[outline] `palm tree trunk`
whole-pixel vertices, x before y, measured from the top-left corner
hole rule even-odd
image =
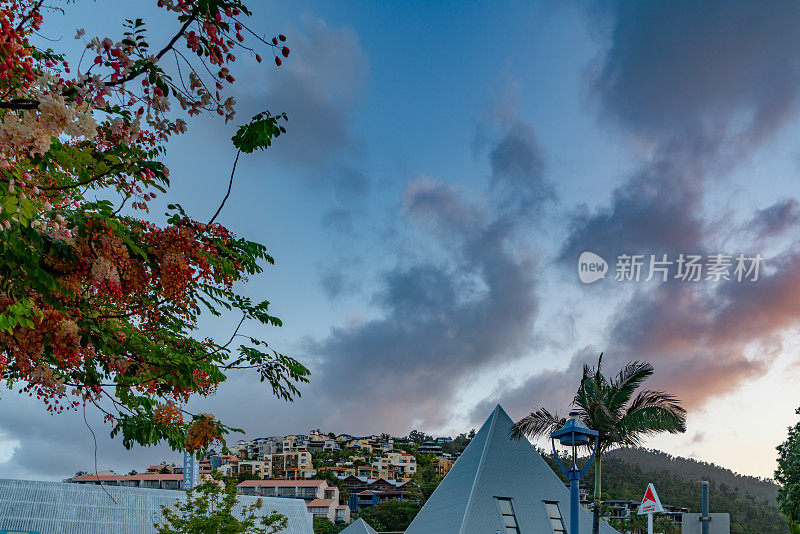
[[[598,454],[595,461],[594,472],[594,501],[592,534],[599,534],[600,516],[601,490],[602,457],[602,455]]]

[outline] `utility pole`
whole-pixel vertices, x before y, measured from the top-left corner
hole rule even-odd
[[[709,510],[709,481],[701,481],[701,515],[700,519],[701,523],[701,534],[709,534],[709,523],[710,519]]]

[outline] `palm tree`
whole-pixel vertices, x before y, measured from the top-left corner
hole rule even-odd
[[[617,447],[638,447],[645,437],[663,432],[676,433],[685,432],[686,413],[676,396],[662,391],[648,390],[637,391],[644,381],[654,373],[652,364],[636,361],[628,363],[616,376],[609,379],[602,374],[601,367],[603,354],[601,352],[596,369],[584,364],[580,386],[573,400],[573,404],[586,426],[599,432],[594,469],[594,507],[593,534],[598,534],[600,509],[602,460],[605,453]],[[546,436],[565,425],[566,419],[542,407],[517,422],[512,431],[513,438]]]

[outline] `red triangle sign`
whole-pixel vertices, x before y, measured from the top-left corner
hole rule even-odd
[[[665,511],[662,506],[652,483],[651,482],[648,486],[638,512],[640,515],[657,513]]]

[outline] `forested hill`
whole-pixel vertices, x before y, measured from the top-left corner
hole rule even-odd
[[[627,448],[616,450],[610,453],[611,457],[618,458],[629,464],[639,465],[644,472],[660,472],[665,471],[685,478],[690,481],[711,480],[715,481],[717,485],[724,485],[738,491],[739,495],[745,499],[749,495],[755,500],[760,502],[767,501],[775,507],[778,489],[778,485],[771,480],[741,475],[730,470],[711,463],[703,462],[688,458],[672,456],[661,451],[638,448]]]
[[[774,504],[775,491],[770,488],[770,482],[752,477],[745,477],[711,464],[705,464],[684,458],[674,458],[659,451],[637,450],[621,450],[610,453],[603,458],[602,499],[618,499],[640,501],[648,484],[653,482],[662,503],[688,508],[692,512],[700,512],[700,480],[708,480],[710,484],[710,507],[712,512],[722,512],[731,514],[731,534],[790,534],[787,521]],[[583,482],[591,492],[594,470],[592,465]],[[560,477],[561,473],[550,454],[542,455]]]
[[[769,482],[751,477],[745,477],[711,464],[705,464],[684,458],[671,457],[661,452],[640,449],[615,451],[603,459],[603,499],[641,500],[648,483],[653,482],[662,503],[688,508],[693,512],[700,512],[700,479],[708,480],[710,484],[710,507],[712,512],[725,512],[731,515],[731,534],[789,534],[788,522],[773,503],[776,495]],[[593,470],[587,474],[587,481],[592,481]]]

